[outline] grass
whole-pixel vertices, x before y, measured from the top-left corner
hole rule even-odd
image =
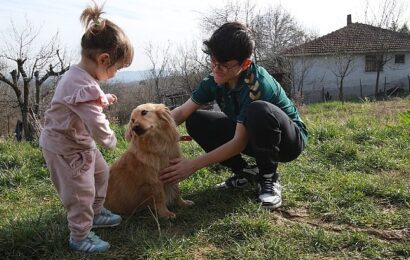
[[[228,170],[217,165],[201,170],[180,185],[183,197],[195,201],[195,205],[185,209],[173,208],[177,215],[175,220],[159,220],[160,227],[148,211],[126,219],[118,228],[97,230],[97,234],[111,243],[112,247],[108,252],[94,255],[85,255],[69,251],[67,244],[68,232],[65,213],[49,179],[48,172],[40,151],[35,144],[15,142],[11,140],[0,140],[0,255],[2,259],[111,259],[115,258],[140,259],[343,259],[349,258],[372,259],[410,259],[410,98],[386,101],[346,103],[333,102],[309,105],[301,109],[310,133],[308,147],[297,160],[279,166],[283,188],[284,206],[279,210],[271,212],[264,210],[255,202],[256,192],[254,186],[238,191],[222,192],[211,188],[229,176]],[[119,156],[128,144],[122,139],[123,127],[114,126],[119,140],[117,149],[112,151],[102,150],[103,154],[109,163]],[[194,142],[182,142],[182,150],[186,157],[195,157],[203,152]]]

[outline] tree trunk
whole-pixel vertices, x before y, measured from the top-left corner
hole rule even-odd
[[[324,88],[323,86],[322,91],[322,101],[325,102],[326,100]]]
[[[37,116],[39,115],[40,99],[40,86],[39,82],[36,81],[36,86],[34,87],[36,87],[35,91],[36,89],[35,97],[34,112]]]
[[[22,114],[23,132],[23,136],[26,141],[32,141],[33,139],[33,135],[32,135],[30,127],[28,118],[29,100],[29,92],[30,94],[29,85],[29,81],[25,80],[24,79],[24,84],[23,89],[24,87],[23,97],[24,101],[22,108]]]
[[[343,103],[344,103],[344,99],[343,86],[343,78],[341,78],[340,83],[339,94],[339,98],[342,102]]]
[[[379,71],[378,69],[376,78],[375,93],[375,98],[377,98],[379,90],[379,83],[380,73],[380,69]]]
[[[387,77],[385,77],[384,84],[384,96],[387,96],[387,88],[386,90],[387,86]]]
[[[363,100],[363,90],[361,78],[360,80],[360,96]]]
[[[409,89],[409,94],[410,92],[410,76],[408,76],[408,80],[409,86],[408,85]]]
[[[22,127],[23,131],[22,136],[24,140],[31,141],[30,131],[29,127],[28,118],[28,111],[24,107],[22,108],[21,109],[22,123]]]

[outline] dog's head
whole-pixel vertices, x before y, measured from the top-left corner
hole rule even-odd
[[[172,117],[169,109],[165,105],[161,104],[156,104],[148,103],[140,105],[133,110],[126,130],[125,137],[127,141],[131,141],[133,136],[138,137],[143,137],[149,135],[153,135],[166,132],[174,133],[176,127]]]

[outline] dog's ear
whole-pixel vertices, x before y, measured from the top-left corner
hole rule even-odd
[[[170,125],[175,124],[175,123],[172,116],[169,108],[164,105],[161,105],[157,111],[157,114],[159,118],[165,121]]]
[[[125,137],[126,141],[130,142],[132,137],[132,124],[131,120],[130,120],[127,126],[125,133]]]

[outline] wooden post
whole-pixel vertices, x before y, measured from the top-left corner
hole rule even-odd
[[[363,98],[363,93],[362,86],[362,82],[360,78],[360,96],[362,100]]]
[[[326,102],[325,92],[324,91],[324,86],[322,89],[322,101],[325,102]]]
[[[386,96],[386,88],[387,82],[387,78],[385,75],[384,88],[384,96]]]
[[[408,78],[409,87],[408,85],[409,88],[409,94],[410,92],[410,75],[407,76]]]
[[[10,115],[7,115],[7,136],[10,136]]]

